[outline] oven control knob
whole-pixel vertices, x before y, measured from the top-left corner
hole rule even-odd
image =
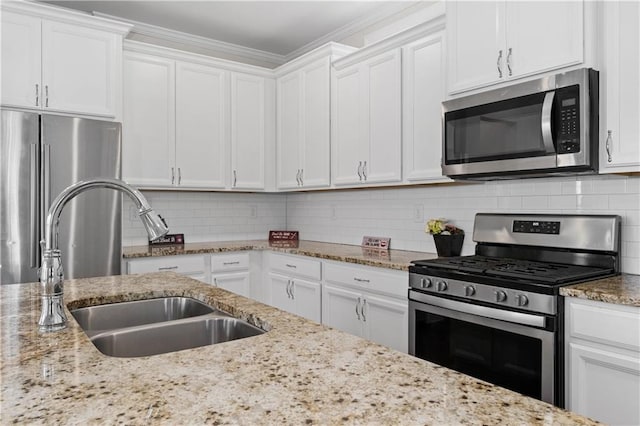
[[[523,307],[528,305],[529,301],[528,297],[527,296],[523,294],[520,294],[516,296],[517,305]]]
[[[441,281],[437,282],[437,291],[442,292],[446,291],[448,287],[447,283],[444,281]]]
[[[421,278],[420,281],[421,288],[426,289],[424,288],[429,288],[432,286],[432,282],[430,278]]]
[[[476,291],[475,287],[471,285],[467,285],[466,287],[465,285],[465,296],[470,297],[475,295]]]
[[[507,296],[506,292],[499,290],[498,291],[494,291],[496,301],[499,302],[504,302],[507,300]]]

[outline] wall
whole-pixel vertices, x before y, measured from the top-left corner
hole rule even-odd
[[[288,194],[287,199],[287,229],[298,230],[302,239],[353,244],[360,244],[363,235],[391,237],[391,248],[435,252],[432,237],[424,233],[425,222],[430,218],[442,217],[452,221],[467,231],[462,254],[473,254],[474,244],[472,240],[473,220],[476,212],[516,212],[614,214],[622,216],[622,268],[624,272],[640,274],[640,177],[612,176],[518,180],[470,184],[429,186],[368,190],[351,190]]]
[[[264,239],[268,238],[268,230],[285,229],[286,211],[286,194],[217,193],[199,192],[143,191],[154,210],[163,216],[170,228],[170,233],[184,233],[186,242],[218,241],[231,240]],[[127,246],[132,245],[147,244],[147,234],[137,215],[137,210],[132,202],[126,197],[123,204],[123,245]]]

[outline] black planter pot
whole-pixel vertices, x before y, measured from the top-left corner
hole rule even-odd
[[[432,235],[436,246],[437,253],[439,257],[443,257],[460,256],[464,239],[464,234],[443,235],[439,234]]]

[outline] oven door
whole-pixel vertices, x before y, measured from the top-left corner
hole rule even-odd
[[[535,326],[544,327],[547,319],[543,316],[497,309],[429,295],[411,290],[409,304],[409,353],[420,358],[512,390],[553,404],[555,396],[555,377],[554,360],[556,355],[555,333]]]

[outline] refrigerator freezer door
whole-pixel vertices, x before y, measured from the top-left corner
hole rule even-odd
[[[2,110],[1,115],[0,164],[0,284],[8,284],[38,281],[37,270],[39,266],[39,226],[39,114]]]
[[[52,201],[63,189],[76,182],[98,177],[121,178],[121,127],[119,123],[50,115],[42,115],[42,204],[47,207],[43,212],[44,218]],[[122,197],[121,193],[110,189],[101,188],[79,194],[63,209],[59,226],[59,246],[62,256],[65,278],[80,278],[120,274],[121,260],[121,209]]]

